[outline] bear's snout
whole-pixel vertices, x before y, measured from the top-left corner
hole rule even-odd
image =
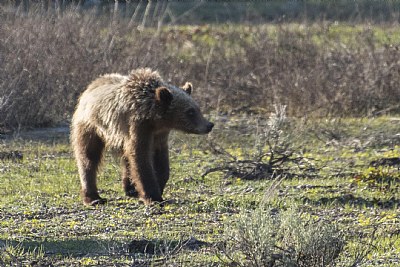
[[[211,122],[209,122],[207,125],[207,133],[211,132],[212,128],[213,130],[214,124]]]

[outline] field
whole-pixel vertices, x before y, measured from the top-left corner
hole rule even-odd
[[[172,136],[171,149],[172,177],[167,186],[165,197],[168,201],[164,208],[145,206],[123,195],[120,179],[118,160],[107,154],[99,179],[101,194],[110,201],[104,207],[88,208],[81,204],[77,171],[66,133],[54,135],[50,130],[41,134],[25,133],[20,139],[2,140],[2,150],[21,151],[24,160],[3,159],[0,172],[0,222],[0,265],[31,266],[224,266],[235,266],[232,262],[236,255],[244,266],[257,266],[255,260],[236,254],[244,244],[240,238],[240,227],[250,227],[256,233],[261,230],[269,215],[259,218],[255,215],[261,209],[283,214],[295,207],[292,217],[311,225],[310,235],[317,238],[322,226],[334,225],[343,242],[343,248],[333,264],[319,266],[396,266],[400,265],[399,212],[399,162],[383,162],[382,158],[399,158],[398,135],[400,119],[392,117],[303,121],[287,119],[283,113],[278,123],[262,117],[213,117],[217,127],[209,137],[197,137],[177,133]],[[268,164],[273,151],[276,159],[288,151],[292,154],[281,164],[275,164],[273,173],[266,171],[255,177],[251,171],[246,173],[243,163],[246,159],[256,162],[257,155],[264,152],[268,154],[261,162]],[[271,135],[271,123],[278,127],[279,137]],[[296,245],[296,234],[285,241]],[[231,172],[235,168],[245,170],[240,173]],[[235,253],[229,252],[229,246],[236,247]],[[260,220],[255,225],[249,224],[255,218]],[[213,172],[211,168],[224,167],[217,171]],[[350,265],[359,260],[359,265]]]
[[[216,2],[202,6],[190,1],[104,1],[96,7],[96,1],[41,1],[23,0],[0,3],[0,155],[0,266],[204,266],[333,267],[400,266],[400,52],[399,5],[397,1],[288,1],[284,6],[280,1],[254,2]],[[123,195],[119,158],[107,153],[99,175],[100,194],[109,200],[106,205],[93,208],[83,206],[79,194],[79,179],[69,140],[69,125],[78,97],[90,81],[100,74],[118,72],[124,74],[137,67],[150,67],[157,70],[170,83],[181,85],[190,80],[194,86],[193,96],[216,127],[208,136],[193,136],[173,132],[170,140],[171,177],[164,194],[166,205],[148,207]]]

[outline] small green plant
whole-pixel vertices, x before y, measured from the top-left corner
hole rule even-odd
[[[8,266],[12,265],[19,266],[24,266],[28,258],[31,264],[36,264],[41,261],[44,257],[43,247],[38,247],[32,250],[27,250],[20,244],[12,245],[14,244],[6,243],[4,245],[0,242],[0,266]]]
[[[387,191],[394,187],[400,180],[400,176],[398,170],[396,169],[385,167],[370,167],[363,172],[354,176],[352,184],[354,186],[365,186],[369,188],[377,188],[382,191]]]

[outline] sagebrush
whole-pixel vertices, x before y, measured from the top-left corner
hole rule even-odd
[[[46,10],[32,3],[29,10],[2,5],[0,33],[0,127],[10,129],[31,126],[43,126],[69,120],[78,97],[91,80],[101,74],[114,72],[127,73],[133,68],[148,67],[159,70],[171,83],[179,84],[189,79],[198,89],[195,93],[206,111],[261,113],[271,112],[273,104],[285,104],[290,116],[361,115],[373,115],[399,111],[400,87],[400,70],[397,40],[399,33],[389,24],[378,25],[333,23],[322,19],[317,23],[304,22],[299,24],[232,24],[193,26],[174,25],[173,21],[165,19],[165,13],[153,14],[152,19],[157,22],[148,26],[142,21],[138,23],[123,15],[98,13],[95,9],[80,10],[79,6],[70,5],[62,10]]]

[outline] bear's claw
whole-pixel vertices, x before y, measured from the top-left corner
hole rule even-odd
[[[96,199],[89,202],[85,202],[86,205],[91,206],[103,205],[107,203],[107,199],[103,198],[98,198],[100,199]]]
[[[138,192],[134,189],[131,189],[125,192],[126,194],[126,196],[136,198],[140,197],[139,196]]]

